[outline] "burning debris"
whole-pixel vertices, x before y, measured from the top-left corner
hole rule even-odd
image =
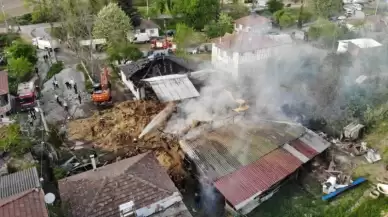
[[[89,118],[71,121],[68,125],[68,131],[69,139],[74,140],[82,140],[94,142],[98,148],[107,151],[112,151],[119,156],[124,157],[130,157],[151,150],[156,151],[159,162],[169,170],[173,177],[178,178],[184,175],[182,164],[183,154],[181,153],[177,139],[172,136],[154,129],[163,126],[164,118],[160,121],[153,119],[162,116],[163,111],[166,105],[152,101],[128,101],[119,104],[111,109],[98,112]],[[173,110],[171,105],[167,105],[166,109],[171,113]],[[150,121],[152,123],[158,122],[153,126],[149,126]],[[145,128],[147,128],[147,132],[142,133]],[[141,138],[138,137],[142,134]]]

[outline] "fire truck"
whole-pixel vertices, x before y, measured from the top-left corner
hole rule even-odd
[[[165,49],[170,50],[174,53],[177,47],[175,43],[173,43],[171,38],[165,38],[163,39],[155,39],[151,40],[151,49],[154,50],[161,50]]]
[[[38,95],[38,94],[35,87],[38,83],[37,83],[39,79],[35,78],[28,82],[19,83],[18,85],[17,94],[17,99],[16,97],[18,108],[19,106],[20,111],[26,111],[32,109],[36,106],[36,102]]]

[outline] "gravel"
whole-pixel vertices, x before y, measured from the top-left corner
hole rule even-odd
[[[45,113],[46,117],[46,121],[50,123],[54,123],[60,121],[64,121],[68,115],[72,116],[72,118],[81,118],[87,116],[85,111],[87,107],[83,106],[90,102],[90,94],[85,92],[85,88],[84,83],[85,79],[82,72],[79,72],[73,68],[66,68],[59,73],[55,76],[60,87],[54,90],[53,83],[54,77],[45,82],[43,86],[42,92],[43,96],[42,99],[43,103],[42,108]],[[65,83],[66,81],[70,81],[72,78],[77,85],[78,93],[81,93],[82,100],[82,104],[80,104],[73,88],[69,90],[66,88]],[[66,101],[68,105],[69,109],[69,114],[64,110],[64,108],[57,103],[55,97],[56,93],[59,97],[60,101]]]

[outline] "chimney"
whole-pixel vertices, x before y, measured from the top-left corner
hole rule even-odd
[[[95,155],[93,154],[94,155],[90,155],[91,161],[93,167],[93,171],[95,171],[97,168],[96,164]]]

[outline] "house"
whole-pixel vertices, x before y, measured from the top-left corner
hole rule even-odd
[[[272,28],[272,24],[271,20],[263,16],[258,15],[255,13],[252,14],[235,20],[234,25],[234,29],[236,32],[245,31],[245,32],[254,31],[263,34],[267,32]]]
[[[388,24],[388,17],[380,15],[370,15],[372,16],[367,16],[363,25],[365,29],[374,32],[382,32],[386,30],[387,30]]]
[[[28,169],[0,177],[0,216],[3,217],[49,217],[48,212],[45,203],[44,197],[44,193],[41,187],[37,171],[35,167]]]
[[[313,132],[298,124],[286,123],[279,123],[262,121],[258,123],[240,122],[235,122],[231,124],[224,124],[223,126],[214,128],[210,127],[210,131],[189,139],[181,140],[180,144],[188,159],[195,164],[200,177],[205,180],[201,182],[211,183],[225,198],[226,202],[226,207],[231,208],[243,214],[247,214],[278,191],[281,185],[304,164],[329,147],[330,143],[326,141]]]
[[[348,52],[352,54],[353,55],[357,55],[362,51],[375,50],[373,49],[378,48],[382,46],[382,44],[370,38],[356,38],[358,39],[343,40],[339,40],[338,43],[337,53],[344,53]]]
[[[231,73],[233,77],[237,78],[240,70],[246,65],[255,62],[268,59],[273,56],[279,55],[286,48],[292,47],[293,43],[291,36],[286,34],[270,35],[264,35],[253,32],[240,32],[232,34],[227,34],[224,36],[219,38],[213,39],[212,50],[212,63],[214,67],[220,70]]]
[[[11,111],[11,97],[9,93],[8,78],[8,73],[5,71],[0,71],[0,115],[5,116],[6,114],[7,113]]]
[[[152,153],[148,152],[98,168],[59,180],[59,188],[62,201],[69,204],[69,210],[73,217],[108,217],[131,216],[136,212],[136,216],[161,217],[177,216],[188,217],[192,217],[182,201],[182,197],[167,173],[158,163],[155,157]]]
[[[142,19],[139,26],[135,27],[135,34],[144,33],[148,33],[146,34],[150,37],[159,37],[159,31],[160,27],[151,20],[149,19]]]
[[[150,95],[146,95],[148,87],[151,87],[156,95],[162,94],[163,90],[159,89],[155,89],[162,83],[168,86],[169,92],[165,94],[172,94],[177,96],[170,95],[169,97],[165,95],[160,97],[167,97],[166,100],[179,99],[183,99],[195,94],[191,97],[195,97],[197,94],[191,86],[193,86],[185,74],[196,70],[197,66],[193,63],[174,56],[160,56],[153,59],[143,59],[127,64],[121,65],[119,66],[121,79],[126,86],[132,93],[137,100],[148,98]],[[184,89],[188,91],[183,91],[189,95],[184,95],[185,97],[175,95]],[[180,82],[173,82],[178,81]]]

